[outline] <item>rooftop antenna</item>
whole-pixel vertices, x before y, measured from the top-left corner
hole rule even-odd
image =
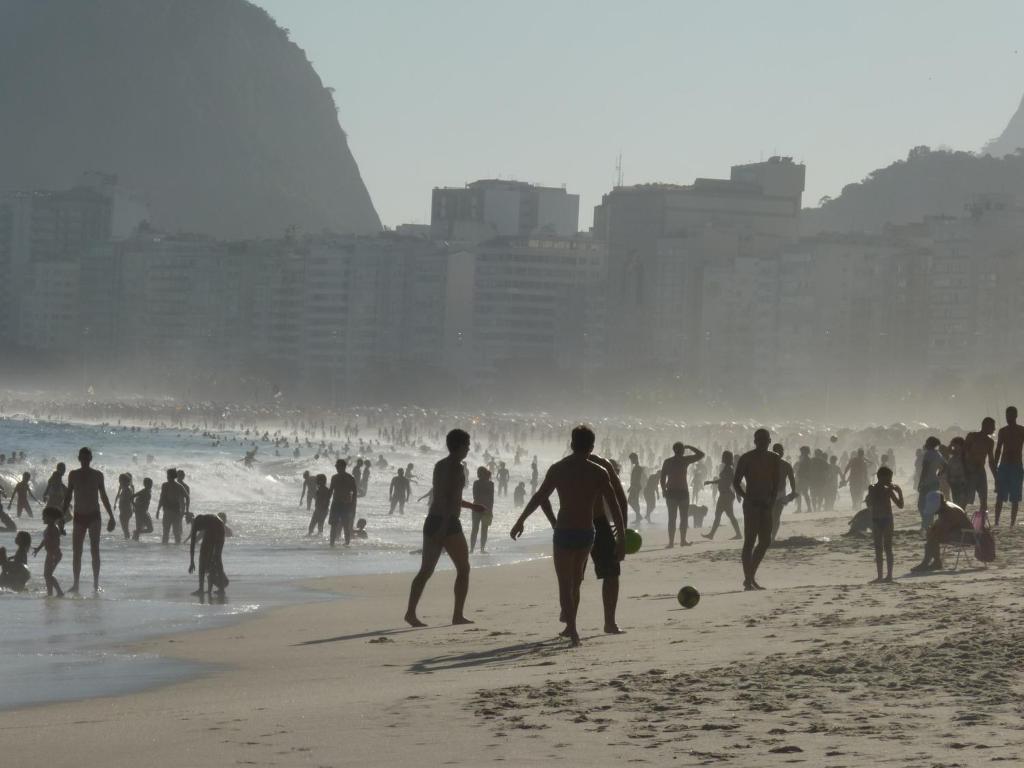
[[[624,184],[623,178],[622,161],[622,156],[621,151],[617,157],[615,169],[616,171],[616,176],[615,187],[622,187]]]

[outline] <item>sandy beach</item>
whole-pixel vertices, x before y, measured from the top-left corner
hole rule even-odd
[[[474,570],[467,612],[475,626],[449,627],[453,572],[439,572],[428,586],[420,615],[431,627],[413,630],[401,624],[409,581],[407,574],[320,580],[311,586],[340,593],[337,600],[281,607],[232,626],[147,642],[135,650],[211,664],[202,677],[147,692],[4,712],[0,723],[5,759],[16,766],[80,766],[85,754],[89,764],[115,766],[275,766],[547,764],[553,760],[606,766],[626,762],[656,765],[967,766],[1024,760],[1020,723],[1021,569],[1022,535],[999,531],[999,560],[987,568],[962,560],[959,570],[918,577],[906,575],[922,553],[914,512],[898,516],[896,585],[867,585],[875,571],[869,540],[843,537],[846,517],[789,516],[760,573],[767,592],[741,592],[738,544],[721,530],[717,541],[666,551],[661,525],[646,527],[644,549],[624,563],[619,619],[626,635],[602,635],[600,589],[589,570],[581,607],[582,648],[571,649],[558,637],[556,587],[550,560]],[[674,596],[684,583],[696,586],[704,597],[694,610],[681,609]]]

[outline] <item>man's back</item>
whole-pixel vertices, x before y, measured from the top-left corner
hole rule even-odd
[[[984,467],[986,459],[993,443],[992,439],[982,432],[971,432],[965,438],[965,444],[964,461],[968,466],[977,468]]]
[[[1024,448],[1024,426],[1017,424],[1008,424],[1000,429],[999,434],[999,440],[1002,446],[1002,451],[1000,457],[1000,464],[1016,464],[1018,465],[1022,463],[1022,448]]]
[[[664,461],[661,474],[664,478],[664,486],[667,491],[683,491],[688,490],[687,479],[687,471],[688,465],[693,462],[688,461],[683,457],[675,454]]]
[[[85,512],[99,511],[99,494],[103,481],[102,473],[90,467],[84,467],[70,471],[68,476],[69,482],[73,489],[73,500],[76,511]]]
[[[744,499],[755,503],[770,504],[774,502],[777,495],[780,472],[782,469],[779,457],[772,451],[756,449],[742,455],[737,464],[735,482],[745,481]]]
[[[557,518],[558,528],[588,529],[592,524],[595,506],[603,490],[610,485],[608,473],[603,467],[578,454],[572,454],[553,464],[549,470],[545,482],[551,481],[559,497],[559,508]]]

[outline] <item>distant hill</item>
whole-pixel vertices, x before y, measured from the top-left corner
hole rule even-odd
[[[198,232],[224,237],[280,236],[289,225],[308,232],[374,233],[381,225],[340,126],[333,99],[303,53],[266,12],[242,0],[0,0],[0,190],[69,187],[83,171],[112,172],[149,202],[154,225],[165,230]]]
[[[983,154],[990,154],[996,157],[1000,157],[1010,154],[1014,154],[1024,147],[1024,98],[1001,135],[987,144],[982,151]]]
[[[930,215],[963,216],[967,207],[983,195],[1008,194],[1024,202],[1024,155],[1016,154],[1000,157],[959,151],[931,150],[927,147],[917,147],[910,151],[907,158],[872,172],[861,182],[847,185],[838,197],[824,200],[818,208],[809,208],[802,211],[801,234],[812,235],[825,231],[848,232],[879,232],[888,224],[912,223]]]

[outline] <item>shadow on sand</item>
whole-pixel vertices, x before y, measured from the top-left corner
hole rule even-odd
[[[560,638],[554,638],[547,641],[523,643],[485,650],[458,654],[447,654],[423,659],[411,665],[407,670],[414,673],[428,673],[493,665],[499,665],[536,658],[543,658],[566,650],[567,640]]]

